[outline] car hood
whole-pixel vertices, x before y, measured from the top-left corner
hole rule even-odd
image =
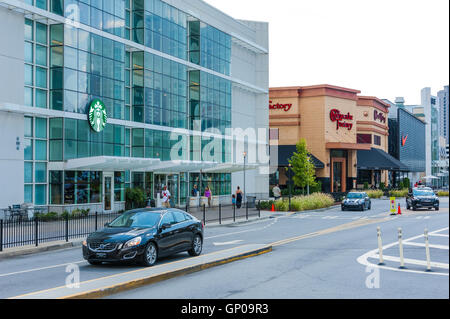
[[[137,228],[123,227],[119,228],[107,227],[103,229],[98,231],[91,234],[87,237],[88,242],[124,242],[131,239],[144,234],[151,231],[157,227],[149,228]]]

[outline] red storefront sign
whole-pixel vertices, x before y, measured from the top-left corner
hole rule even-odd
[[[277,110],[281,109],[287,112],[291,109],[292,105],[293,104],[281,104],[279,103],[275,104],[271,104],[274,102],[270,101],[269,102],[269,109],[272,110]]]
[[[376,110],[374,110],[374,119],[375,121],[378,120],[381,122],[386,123],[386,118],[383,113],[380,113]]]
[[[350,131],[352,129],[353,125],[352,123],[345,122],[345,120],[353,120],[353,116],[349,113],[345,114],[341,114],[341,112],[340,111],[336,109],[332,109],[330,112],[330,118],[332,122],[336,122],[337,123],[336,128],[337,131],[341,127],[346,128]]]

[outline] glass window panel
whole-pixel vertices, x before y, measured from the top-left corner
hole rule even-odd
[[[33,21],[28,19],[25,19],[25,23],[24,36],[25,40],[33,41],[34,40],[33,33],[34,35],[33,28]]]
[[[43,118],[37,118],[35,119],[36,127],[36,138],[47,138],[47,119]]]
[[[34,82],[33,81],[33,66],[28,64],[25,64],[24,71],[25,69],[25,85],[29,85],[32,86]]]
[[[45,163],[38,162],[36,163],[35,164],[35,183],[46,183],[47,181],[47,164]]]
[[[33,203],[33,190],[32,185],[24,185],[24,202],[27,203]]]
[[[29,42],[25,42],[24,50],[24,54],[25,62],[33,63],[33,44]]]
[[[47,25],[37,22],[36,23],[36,42],[46,45],[47,45]]]
[[[31,88],[26,87],[24,90],[24,101],[25,105],[29,106],[33,106],[33,89]]]
[[[47,141],[45,140],[35,140],[35,160],[39,160],[46,161],[47,159]]]
[[[36,86],[39,87],[43,88],[47,88],[47,69],[39,67],[36,67]]]
[[[45,90],[36,89],[35,94],[36,92],[35,100],[36,98],[35,105],[36,107],[43,108],[47,108],[47,91]]]
[[[33,163],[31,162],[24,162],[24,183],[33,183]]]
[[[51,48],[50,62],[50,66],[53,67],[61,67],[64,65],[63,60],[64,62],[63,47],[64,46],[56,46]]]
[[[77,69],[78,67],[78,54],[77,49],[74,49],[69,47],[65,47],[64,50],[64,66],[73,69]]]
[[[66,25],[64,29],[64,44],[70,46],[74,48],[77,48],[78,46],[78,29],[70,26],[68,25]]]
[[[42,46],[40,45],[36,45],[36,64],[44,66],[47,66],[47,47]]]
[[[50,143],[50,161],[62,161],[63,159],[62,150],[63,152],[62,140],[51,140]]]

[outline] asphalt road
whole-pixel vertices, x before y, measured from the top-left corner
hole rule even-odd
[[[273,251],[267,254],[217,267],[112,296],[110,298],[244,298],[449,298],[448,283],[448,199],[441,199],[441,212],[428,211],[408,212],[401,216],[389,217],[389,201],[374,200],[371,211],[340,212],[340,208],[334,208],[321,212],[303,213],[240,225],[205,228],[204,254],[241,245],[254,243],[263,244],[274,243]],[[81,282],[141,268],[135,265],[114,265],[92,266],[84,262],[80,247],[8,259],[0,262],[0,299],[65,285],[68,274],[67,265],[75,264],[79,266]],[[405,239],[423,234],[425,226],[431,231],[443,230],[430,238],[432,261],[445,268],[433,268],[432,272],[424,272],[427,266],[412,264],[404,271],[398,271],[398,245],[386,248],[386,269],[380,269],[378,275],[371,265],[378,262],[369,252],[377,248],[376,226],[381,226],[384,246],[397,241],[397,228],[402,227]],[[425,261],[425,249],[418,238],[405,245],[405,258]],[[190,257],[184,253],[161,260],[160,264]],[[365,264],[357,259],[369,253]]]

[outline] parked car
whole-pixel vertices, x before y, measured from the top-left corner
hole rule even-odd
[[[427,187],[421,187],[417,188],[413,188],[411,192],[409,192],[406,198],[406,206],[408,210],[412,208],[415,212],[419,208],[427,208],[430,210],[434,208],[437,212],[439,209],[439,200],[438,196],[434,193],[432,189]]]
[[[83,243],[83,256],[91,265],[98,265],[104,262],[131,261],[136,261],[146,266],[153,266],[159,257],[166,256],[181,252],[186,251],[192,256],[198,256],[202,253],[204,227],[202,222],[186,212],[173,208],[169,209],[145,208],[132,210],[124,213],[110,223],[105,224],[105,228],[90,234]]]
[[[367,194],[368,193],[362,192],[350,192],[342,202],[341,207],[342,211],[344,211],[348,209],[351,210],[358,210],[363,211],[366,209],[370,210],[371,208],[371,200]]]

